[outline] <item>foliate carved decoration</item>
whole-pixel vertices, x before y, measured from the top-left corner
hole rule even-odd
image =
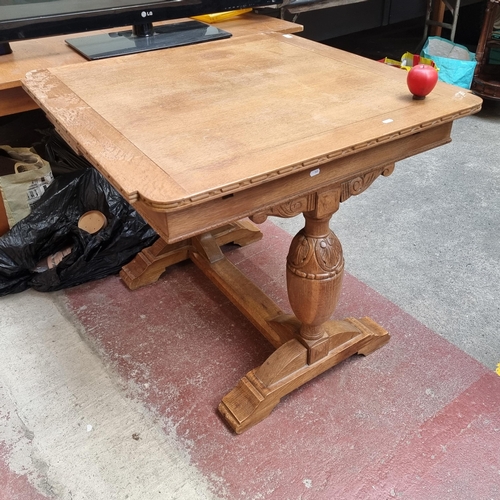
[[[302,230],[296,235],[291,244],[287,260],[287,269],[296,275],[306,279],[317,280],[322,280],[334,278],[343,272],[344,262],[341,245],[338,239],[332,231],[326,237],[316,237],[306,236]]]
[[[378,169],[368,172],[341,184],[341,202],[346,201],[349,197],[358,195],[367,189],[380,175],[387,176],[391,175],[394,170],[394,164],[390,164]]]
[[[255,223],[259,224],[265,222],[268,216],[275,216],[285,218],[291,218],[301,213],[313,210],[316,204],[316,198],[314,193],[297,198],[257,213],[251,216],[250,219]]]
[[[384,168],[380,174],[386,177],[390,176],[394,171],[395,167],[395,164],[393,163],[384,167]]]
[[[336,184],[331,187],[321,189],[316,192],[311,193],[265,209],[250,216],[253,223],[260,224],[266,221],[268,216],[273,216],[285,218],[290,218],[305,212],[309,212],[316,211],[316,215],[321,217],[327,214],[333,214],[338,210],[340,202],[346,201],[349,197],[357,195],[361,193],[369,187],[380,175],[388,176],[394,171],[394,164],[388,164],[360,175],[354,178],[340,184]]]

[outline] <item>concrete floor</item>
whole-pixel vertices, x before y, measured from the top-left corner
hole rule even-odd
[[[223,423],[215,410],[220,400],[247,371],[264,362],[272,348],[191,263],[172,266],[158,283],[130,293],[116,276],[59,292],[43,294],[31,291],[0,298],[0,500],[86,500],[225,499],[384,500],[394,498],[417,500],[496,500],[500,498],[500,379],[494,370],[500,360],[500,341],[496,327],[500,323],[498,245],[500,230],[500,153],[498,147],[500,105],[486,101],[482,112],[454,123],[453,143],[399,163],[391,177],[378,179],[364,194],[346,201],[331,223],[343,245],[347,271],[343,292],[335,317],[370,315],[392,333],[389,344],[367,357],[353,357],[283,399],[267,420],[237,437]],[[284,262],[291,237],[302,225],[301,217],[264,223],[264,240],[244,248],[227,247],[227,255],[284,308],[288,310],[284,279]]]

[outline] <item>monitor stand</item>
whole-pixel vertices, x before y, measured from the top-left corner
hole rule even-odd
[[[2,55],[6,55],[12,53],[12,50],[9,43],[7,42],[1,42],[0,45],[0,56]]]
[[[101,59],[155,50],[199,43],[231,37],[231,33],[195,20],[181,22],[154,27],[149,23],[133,26],[132,30],[99,35],[95,35],[65,40],[69,46],[89,60]]]

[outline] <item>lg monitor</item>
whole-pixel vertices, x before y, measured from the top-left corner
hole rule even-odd
[[[202,42],[232,36],[228,32],[213,26],[193,20],[170,24],[156,25],[153,23],[248,8],[278,6],[278,0],[92,0],[0,0],[0,54],[6,54],[11,52],[10,42],[22,40],[131,26],[131,29],[95,35],[70,38],[65,42],[88,59],[97,59]]]

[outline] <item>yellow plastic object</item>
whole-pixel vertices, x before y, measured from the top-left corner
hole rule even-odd
[[[193,16],[192,19],[193,19],[208,23],[214,23],[227,20],[232,18],[252,11],[252,8],[247,8],[245,9],[241,9],[230,11],[197,16]]]
[[[396,67],[401,68],[401,61],[397,61],[386,57],[383,59],[379,61],[382,62],[385,64]]]
[[[407,52],[401,57],[401,61],[397,61],[386,57],[384,59],[380,59],[379,62],[395,67],[403,69],[409,72],[414,65],[421,64],[425,64],[429,65],[433,67],[438,71],[440,70],[431,59],[425,58],[419,55],[417,55]]]
[[[419,55],[415,55],[407,51],[401,58],[401,68],[410,71],[412,67],[418,64],[425,64],[434,67],[438,72],[439,70],[431,59],[425,58]]]

